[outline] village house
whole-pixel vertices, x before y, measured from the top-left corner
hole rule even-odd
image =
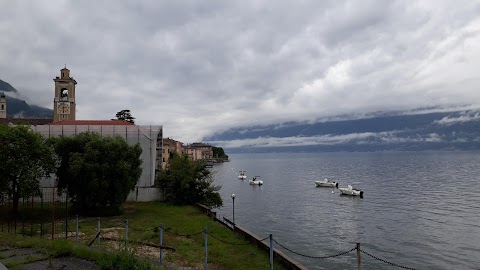
[[[205,160],[212,159],[213,157],[213,149],[211,145],[205,144],[200,142],[196,142],[188,145],[184,147],[184,153],[188,155],[192,160]]]

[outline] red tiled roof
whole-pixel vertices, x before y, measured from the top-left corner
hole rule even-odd
[[[0,118],[0,124],[10,124],[8,123],[16,124],[20,124],[33,125],[35,126],[40,125],[44,125],[49,124],[53,122],[53,119],[47,119],[29,118]]]
[[[62,120],[64,121],[59,121],[51,123],[50,125],[136,125],[134,124],[124,120]]]

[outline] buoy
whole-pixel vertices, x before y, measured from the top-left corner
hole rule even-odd
[[[333,194],[334,194],[334,191],[330,192]]]

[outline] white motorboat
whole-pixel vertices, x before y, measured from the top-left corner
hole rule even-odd
[[[362,190],[355,188],[351,185],[349,185],[345,188],[339,188],[340,192],[344,195],[357,196],[363,197],[363,193],[364,193]]]
[[[338,183],[334,181],[331,181],[325,178],[324,180],[315,181],[316,188],[317,187],[334,187],[338,188]]]
[[[239,178],[241,180],[243,180],[247,178],[246,173],[246,171],[239,171],[238,179]]]
[[[253,178],[249,180],[249,184],[252,185],[263,185],[263,181],[261,179],[260,181],[260,176],[254,176]]]

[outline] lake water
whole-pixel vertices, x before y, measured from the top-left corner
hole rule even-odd
[[[378,153],[283,153],[261,154],[229,154],[231,162],[214,165],[216,183],[222,185],[221,194],[225,205],[217,211],[220,215],[232,219],[232,193],[236,193],[235,206],[235,222],[263,238],[272,233],[275,240],[282,245],[305,256],[300,256],[284,250],[287,255],[295,259],[310,269],[356,269],[356,251],[341,256],[327,259],[307,258],[337,254],[352,249],[358,241],[361,245],[361,249],[382,259],[404,266],[419,269],[480,269],[480,152],[384,152]],[[316,188],[313,181],[330,178],[339,182],[340,187],[355,182],[364,192],[364,198],[343,196],[335,188]],[[395,267],[362,254],[362,269],[401,269]],[[263,186],[250,186],[247,180],[258,174],[264,182]],[[248,178],[243,181],[237,179],[238,170],[245,170]]]

